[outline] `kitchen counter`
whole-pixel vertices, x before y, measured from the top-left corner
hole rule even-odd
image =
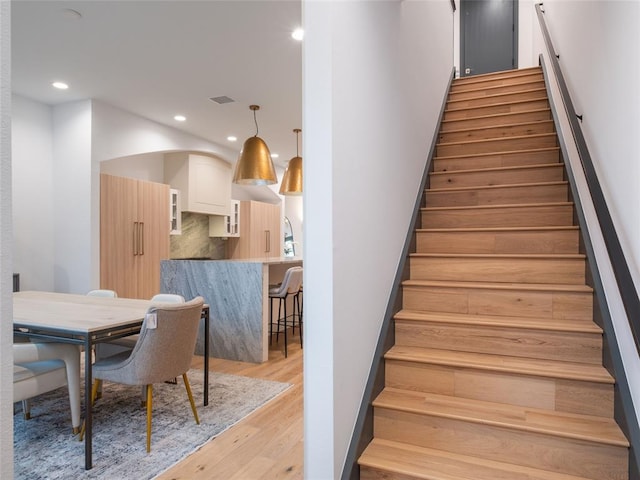
[[[161,293],[177,293],[188,299],[200,295],[210,307],[211,328],[210,333],[210,356],[220,358],[258,363],[268,360],[269,304],[268,291],[269,285],[282,281],[284,274],[289,267],[302,265],[302,257],[268,257],[242,260],[166,260],[161,262]],[[196,353],[202,354],[204,350],[204,325],[201,326],[196,348]]]

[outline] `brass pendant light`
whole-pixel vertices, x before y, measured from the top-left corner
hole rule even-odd
[[[253,111],[256,128],[256,135],[247,139],[244,143],[237,162],[233,179],[233,183],[245,185],[267,185],[277,183],[277,178],[271,156],[268,148],[266,144],[258,135],[258,126],[256,118],[256,112],[260,107],[257,105],[250,105],[250,109]]]
[[[298,153],[298,136],[302,129],[294,129],[293,132],[296,133],[296,156],[290,160],[282,181],[279,192],[282,195],[286,195],[297,196],[302,195],[303,183],[302,159]]]

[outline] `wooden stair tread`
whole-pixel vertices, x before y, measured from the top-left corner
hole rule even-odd
[[[419,286],[430,287],[453,288],[469,288],[499,290],[522,290],[548,292],[562,292],[593,293],[593,289],[586,285],[562,284],[537,284],[529,283],[525,284],[519,283],[502,283],[480,282],[463,282],[447,281],[425,280],[413,280],[409,279],[402,282],[402,286]]]
[[[424,322],[448,324],[471,325],[477,325],[493,327],[519,328],[533,330],[553,331],[587,333],[601,334],[602,330],[596,323],[583,321],[559,319],[546,319],[540,320],[528,317],[499,316],[461,314],[447,313],[443,312],[431,313],[420,311],[402,309],[393,317],[397,320],[413,322]]]
[[[385,359],[452,366],[460,368],[469,368],[487,371],[513,373],[513,374],[584,381],[606,384],[614,384],[614,380],[604,367],[600,365],[518,357],[491,354],[432,349],[420,347],[399,346],[395,345],[385,355]]]
[[[539,182],[497,185],[477,185],[469,186],[438,188],[430,188],[426,190],[426,192],[433,193],[450,192],[459,191],[482,190],[514,188],[537,186],[568,185],[568,181],[561,180],[563,181]]]
[[[504,107],[525,104],[529,103],[536,102],[548,101],[546,97],[542,97],[544,98],[539,98],[520,100],[509,101],[505,102],[497,103],[486,105],[472,106],[468,106],[457,108],[445,108],[444,114],[455,112],[463,112],[469,110],[480,110],[484,109],[489,110],[496,107]],[[482,116],[484,115],[476,115],[476,117]],[[467,119],[472,117],[464,117]]]
[[[463,133],[468,132],[482,131],[488,128],[509,128],[518,127],[533,126],[537,126],[545,124],[549,124],[554,125],[554,121],[551,119],[546,120],[537,120],[525,122],[510,123],[498,124],[493,124],[489,127],[485,126],[479,127],[474,127],[462,128],[444,131],[440,131],[441,134]],[[503,117],[508,114],[503,114],[501,115],[493,115],[499,117]],[[448,122],[454,122],[454,120],[448,120]],[[511,113],[507,115],[516,115]]]
[[[508,91],[518,92],[525,91],[536,88],[544,88],[544,79],[541,77],[535,77],[535,75],[526,75],[519,78],[520,81],[516,81],[505,84],[495,84],[491,85],[486,82],[477,83],[475,88],[471,85],[466,86],[469,88],[461,89],[457,88],[450,91],[448,95],[448,100],[455,100],[457,96],[468,94],[474,95],[484,91],[484,95],[490,95],[501,90],[504,91],[510,88],[515,88],[515,90],[510,90]],[[523,91],[519,89],[523,87]],[[460,88],[462,85],[458,85]]]
[[[544,203],[533,203],[511,204],[500,204],[478,205],[441,206],[435,207],[421,207],[421,211],[436,211],[467,210],[471,210],[512,208],[516,208],[520,209],[525,208],[546,207],[551,206],[569,206],[573,207],[573,202],[546,202]]]
[[[534,73],[542,73],[541,67],[534,67],[536,66],[519,69],[513,69],[496,72],[492,72],[488,73],[456,78],[452,81],[454,85],[478,82],[488,79],[492,79],[517,77],[527,75]]]
[[[548,133],[542,133],[526,135],[508,136],[509,137],[502,136],[496,137],[449,142],[439,142],[435,145],[438,147],[442,147],[458,145],[462,145],[466,146],[471,145],[479,145],[494,142],[511,142],[519,140],[529,140],[539,138],[557,137],[557,133],[553,132]]]
[[[362,454],[358,462],[362,466],[390,472],[423,480],[589,480],[583,477],[557,473],[494,461],[481,458],[462,455],[379,438],[374,438]]]
[[[512,118],[518,116],[522,116],[529,113],[542,112],[551,112],[551,108],[539,108],[537,109],[527,110],[516,112],[512,112],[498,113],[483,115],[472,117],[468,117],[461,119],[443,119],[442,124],[446,125],[446,124],[464,121],[476,120],[481,119],[496,119],[494,120]],[[503,123],[493,123],[486,126],[495,127],[504,125],[507,126],[515,124]],[[448,133],[451,131],[441,131],[441,133]],[[481,126],[476,128],[482,128]]]
[[[583,254],[576,254],[564,253],[560,254],[522,253],[423,253],[417,252],[410,254],[410,257],[433,258],[445,258],[492,259],[547,259],[551,260],[564,259],[572,259],[583,260],[587,257]]]
[[[422,228],[414,230],[420,233],[422,232],[431,233],[471,233],[494,232],[515,232],[538,231],[568,231],[579,230],[579,226],[575,225],[568,225],[564,226],[515,227],[476,227],[454,228]]]
[[[543,86],[542,88],[538,87],[525,90],[521,90],[513,92],[506,92],[491,94],[484,95],[480,95],[463,99],[449,99],[446,105],[452,104],[458,102],[464,102],[482,99],[482,100],[491,99],[497,99],[501,97],[512,95],[517,95],[536,92],[545,92],[546,94],[546,90]],[[534,98],[539,98],[538,96]]]
[[[472,169],[465,169],[450,171],[436,171],[430,172],[430,176],[443,176],[462,175],[472,173],[483,173],[496,172],[498,173],[508,171],[508,172],[538,169],[559,168],[564,168],[564,162],[558,162],[556,163],[539,164],[529,165],[506,166]]]
[[[614,419],[525,407],[422,392],[417,392],[389,387],[385,387],[373,402],[374,407],[385,408],[411,413],[443,417],[463,421],[531,432],[620,447],[628,447],[629,443]]]
[[[485,156],[498,155],[505,155],[521,153],[529,152],[532,153],[537,153],[549,151],[558,151],[561,149],[557,147],[548,147],[537,149],[529,149],[508,151],[492,152],[485,152],[477,154],[466,154],[460,155],[442,156],[438,156],[434,157],[434,160],[445,160],[465,158],[473,158]]]

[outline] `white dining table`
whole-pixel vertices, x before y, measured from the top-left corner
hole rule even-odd
[[[13,314],[14,334],[25,337],[76,344],[84,346],[85,360],[84,364],[85,384],[84,407],[85,415],[85,469],[92,469],[92,405],[91,398],[92,372],[92,351],[95,344],[131,335],[139,332],[148,308],[153,305],[150,300],[99,297],[73,294],[33,291],[25,291],[13,293]],[[208,341],[205,340],[204,404],[208,405]],[[206,334],[204,339],[208,339],[209,319],[209,308],[206,304],[203,311]]]

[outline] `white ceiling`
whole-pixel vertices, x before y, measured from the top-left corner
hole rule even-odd
[[[52,105],[82,99],[98,99],[127,111],[239,151],[245,138],[256,134],[250,103],[262,106],[257,113],[259,135],[279,157],[275,162],[283,167],[296,152],[295,128],[302,128],[301,43],[291,39],[291,32],[301,24],[301,1],[203,1],[110,0],[56,1],[12,0],[12,88],[15,93]],[[65,91],[53,89],[50,84],[57,79],[67,82],[71,88]],[[221,106],[209,98],[223,95],[236,101]],[[188,121],[180,123],[172,119],[176,113],[185,115]],[[230,135],[238,136],[235,145],[225,139]],[[68,9],[80,12],[80,18]]]

